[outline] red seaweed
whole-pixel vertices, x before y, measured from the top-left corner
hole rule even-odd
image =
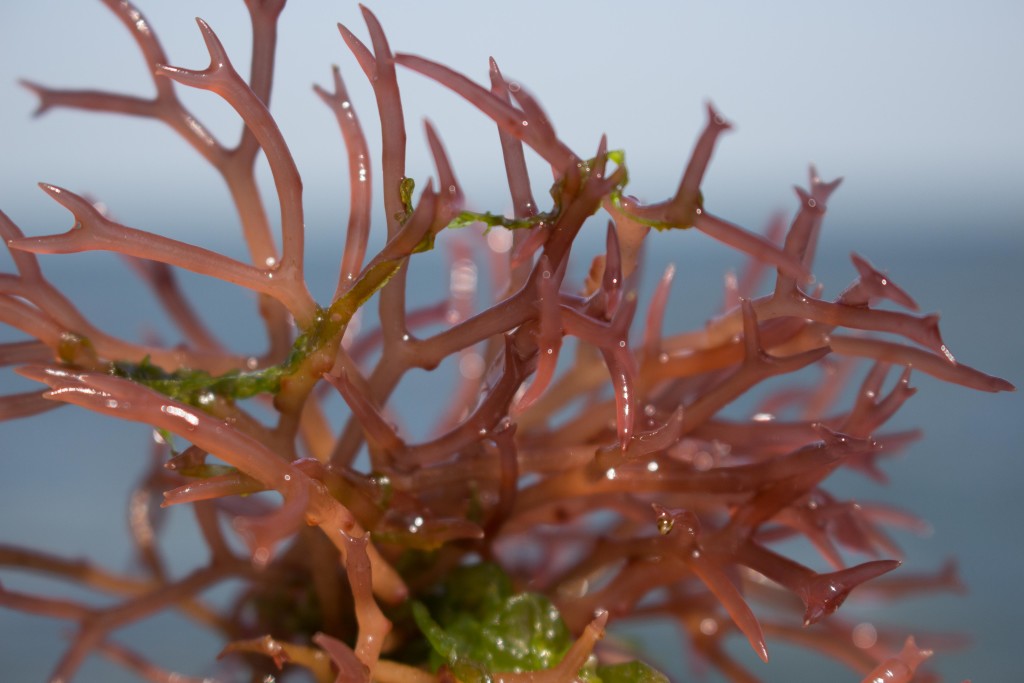
[[[913,394],[911,370],[985,392],[1013,391],[1013,384],[957,362],[941,338],[938,315],[918,315],[915,300],[863,257],[851,254],[856,280],[831,301],[812,274],[828,201],[841,181],[824,182],[813,167],[788,228],[776,217],[764,237],[708,210],[701,186],[720,134],[732,128],[712,106],[673,196],[644,205],[628,194],[625,155],[602,136],[588,159],[572,151],[530,90],[505,80],[492,58],[485,85],[424,57],[393,52],[375,15],[362,7],[369,41],[338,27],[375,96],[383,149],[375,162],[338,66],[330,89],[313,88],[335,117],[345,144],[350,205],[336,287],[329,302],[315,302],[305,278],[306,229],[301,175],[270,107],[278,20],[286,2],[246,2],[253,26],[251,75],[239,75],[210,25],[197,20],[210,62],[203,70],[172,66],[148,23],[130,3],[104,0],[139,46],[157,92],[148,98],[22,83],[38,97],[37,116],[62,108],[139,116],[168,125],[221,175],[237,210],[248,261],[117,222],[89,196],[44,183],[40,187],[75,220],[64,234],[28,235],[0,212],[0,232],[16,272],[0,274],[0,323],[26,338],[0,345],[0,364],[46,387],[0,395],[0,421],[23,419],[65,404],[152,427],[158,437],[150,470],[132,493],[130,529],[140,560],[136,572],[121,574],[87,561],[2,545],[0,568],[62,579],[106,598],[101,604],[0,587],[0,607],[70,622],[77,627],[51,678],[70,682],[89,656],[102,656],[151,681],[194,680],[115,640],[120,631],[164,611],[177,611],[225,641],[219,675],[268,680],[283,668],[305,668],[316,681],[485,681],[556,683],[595,675],[630,658],[619,644],[600,642],[607,625],[666,616],[680,627],[696,659],[735,681],[759,681],[723,644],[738,633],[765,663],[776,637],[841,660],[867,682],[907,683],[931,652],[892,630],[872,630],[870,644],[858,645],[837,610],[851,594],[888,600],[924,592],[964,590],[952,560],[935,573],[900,574],[901,551],[886,529],[924,524],[901,509],[843,498],[830,490],[832,473],[848,468],[884,482],[883,461],[919,434],[885,430]],[[464,651],[454,631],[424,629],[424,609],[437,609],[438,587],[462,565],[493,563],[521,598],[540,595],[566,630],[552,668],[530,670],[498,664],[487,670]],[[512,210],[493,212],[466,195],[434,123],[423,124],[435,176],[411,178],[399,73],[423,76],[477,108],[494,124]],[[36,255],[108,250],[125,258],[181,333],[181,344],[125,339],[98,329],[43,273]],[[740,276],[727,274],[724,307],[703,327],[666,336],[675,267],[669,266],[646,299],[644,253],[710,237],[747,259]],[[267,338],[267,353],[258,358],[232,351],[210,331],[178,280],[182,269],[256,294]],[[442,409],[431,437],[420,440],[403,429],[395,398],[412,371],[440,372],[458,366],[456,391],[437,389],[421,399]],[[163,559],[156,504],[193,508],[196,536],[209,550],[207,561],[176,578]],[[243,133],[236,147],[220,144],[178,97],[183,87],[211,91],[237,112]],[[410,309],[408,271],[439,244],[450,250],[449,300]],[[604,248],[583,280],[573,249],[583,228],[599,212],[606,224]],[[281,219],[278,251],[254,169],[260,152],[268,162]],[[554,183],[538,187],[527,174],[527,154],[537,154],[551,169]],[[202,593],[228,583],[239,587],[227,609],[207,605]],[[797,561],[784,548],[793,538],[807,541],[820,557]],[[372,183],[383,189],[385,226],[374,225]],[[868,367],[848,406],[842,400],[859,361]],[[486,600],[487,587],[466,585],[456,601]],[[759,295],[758,281],[768,268],[777,271],[773,288]],[[733,404],[755,393],[761,409],[744,413]],[[480,235],[512,230],[502,249]],[[384,247],[371,254],[371,230],[386,235]],[[494,274],[488,289],[476,287],[480,270]],[[456,228],[478,236],[454,243]],[[881,310],[884,301],[910,311]]]

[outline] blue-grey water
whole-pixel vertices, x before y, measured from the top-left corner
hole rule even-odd
[[[940,383],[917,373],[911,383],[921,389],[893,421],[892,428],[924,427],[926,437],[902,457],[884,463],[892,483],[881,489],[854,475],[840,475],[826,487],[839,497],[892,502],[920,514],[934,526],[926,539],[897,531],[893,535],[907,551],[906,571],[928,571],[954,555],[970,588],[969,595],[928,597],[898,604],[843,607],[907,631],[966,632],[974,643],[968,650],[938,653],[931,667],[950,681],[1006,681],[1019,679],[1019,634],[1024,595],[1019,576],[1024,559],[1020,530],[1024,521],[1024,466],[1020,445],[1024,440],[1024,407],[1020,393],[992,395]],[[31,546],[67,557],[88,557],[115,571],[132,567],[124,514],[128,490],[144,470],[150,434],[145,426],[121,423],[70,406],[31,419],[0,425],[0,543]],[[959,360],[1019,384],[1024,378],[1024,316],[1020,311],[1024,285],[1024,240],[906,244],[897,239],[894,245],[877,240],[856,248],[917,298],[924,311],[941,311],[945,340]],[[135,338],[154,332],[170,334],[148,294],[117,259],[105,254],[46,258],[45,272],[72,296],[100,327]],[[689,235],[665,234],[649,257],[650,273],[659,273],[669,260],[678,266],[671,301],[670,331],[698,325],[713,313],[720,297],[723,270],[736,264],[727,250],[702,247]],[[0,667],[5,681],[43,682],[67,643],[68,624],[0,609]],[[203,674],[221,646],[219,638],[197,631],[176,615],[162,615],[114,636],[167,666],[188,673]],[[212,327],[235,346],[257,354],[264,345],[250,296],[191,278],[187,283]],[[769,639],[772,663],[765,669],[742,642],[734,642],[736,656],[767,681],[856,681],[857,675],[820,658]],[[682,681],[697,680],[685,660],[689,651],[670,624],[655,624],[639,632],[652,658]],[[205,555],[192,541],[188,510],[172,510],[166,528],[168,553],[177,576],[203,561]],[[825,238],[816,272],[832,295],[855,278],[847,255],[856,238]],[[9,591],[46,591],[81,599],[86,594],[53,582],[4,569],[0,579]],[[425,373],[404,387],[399,406],[419,406],[419,420],[407,423],[412,433],[424,432],[431,416],[422,412],[422,395],[436,379]],[[434,270],[413,267],[413,293],[423,301],[443,297],[448,282]],[[115,683],[136,679],[101,659],[92,656],[77,681]],[[316,292],[321,301],[334,278],[332,259],[321,253],[310,262]],[[24,390],[28,383],[6,372],[0,376],[4,393]],[[0,341],[18,338],[7,330],[0,330]]]

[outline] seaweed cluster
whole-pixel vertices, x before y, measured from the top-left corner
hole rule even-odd
[[[17,272],[0,274],[0,320],[28,338],[0,346],[0,362],[47,388],[0,397],[0,419],[23,418],[66,404],[154,427],[153,467],[132,498],[131,532],[142,562],[134,575],[32,550],[0,546],[0,566],[63,578],[112,598],[101,605],[0,589],[0,606],[70,621],[77,628],[51,679],[70,682],[86,657],[105,656],[151,681],[199,681],[176,671],[192,662],[159,662],[118,642],[118,631],[164,610],[176,610],[226,642],[215,680],[302,675],[325,681],[664,681],[620,640],[603,637],[606,624],[663,617],[675,622],[694,655],[736,682],[757,679],[724,645],[739,636],[766,662],[770,639],[788,640],[843,661],[868,681],[908,682],[929,652],[903,633],[859,628],[833,614],[858,585],[888,597],[958,584],[948,569],[935,576],[883,577],[901,564],[886,528],[917,522],[890,507],[846,500],[823,487],[830,474],[844,467],[881,480],[879,465],[917,435],[885,431],[885,424],[911,395],[911,370],[981,391],[1012,391],[1012,385],[956,361],[943,343],[935,315],[919,315],[914,300],[863,257],[852,256],[857,278],[831,301],[811,274],[815,248],[829,198],[838,185],[812,174],[789,226],[778,220],[764,236],[743,229],[706,208],[700,187],[717,139],[730,125],[711,107],[674,197],[644,204],[628,194],[625,155],[600,139],[587,154],[569,149],[529,91],[506,81],[493,60],[484,86],[426,58],[393,52],[373,13],[363,10],[369,42],[338,26],[375,94],[382,142],[378,170],[339,71],[317,94],[336,116],[348,153],[351,208],[334,296],[321,306],[306,286],[302,180],[269,107],[278,21],[285,0],[245,0],[254,27],[249,77],[238,73],[210,25],[198,21],[211,63],[200,71],[171,65],[146,19],[127,1],[103,0],[137,42],[157,90],[153,98],[25,84],[39,96],[39,111],[70,108],[148,117],[169,126],[220,173],[236,206],[249,262],[118,223],[98,202],[57,186],[41,187],[75,218],[70,231],[31,237],[0,213],[0,229]],[[418,73],[468,101],[493,122],[513,208],[508,215],[476,206],[466,197],[434,125],[425,124],[435,177],[415,180],[406,176],[406,126],[396,74],[399,69]],[[97,250],[120,253],[153,291],[183,336],[180,344],[139,343],[102,332],[44,277],[36,255]],[[723,312],[698,330],[663,334],[674,272],[666,269],[648,302],[639,298],[646,240],[664,250],[709,237],[750,257],[744,273],[726,279]],[[211,332],[177,283],[180,268],[254,292],[266,331],[267,351],[258,357],[233,352]],[[404,376],[457,367],[456,387],[436,394],[447,408],[433,438],[413,442],[403,430],[392,400]],[[190,506],[210,560],[184,576],[171,576],[162,558],[154,502]],[[409,307],[406,281],[419,253],[439,248],[451,253],[450,297],[425,308]],[[245,125],[237,147],[221,145],[179,99],[179,88],[209,90],[232,107]],[[602,216],[606,245],[580,282],[568,277],[573,244]],[[261,151],[269,164],[281,214],[279,250],[253,170]],[[369,255],[372,185],[383,189],[386,245]],[[549,196],[538,202],[525,155],[534,153],[552,169]],[[243,585],[229,610],[215,611],[202,596],[229,580]],[[793,538],[809,542],[820,556],[813,568],[785,554]],[[744,420],[725,409],[754,392],[762,400]],[[488,235],[485,249],[470,249],[458,235]],[[491,287],[478,287],[478,269],[491,273]],[[335,391],[348,410],[326,409]],[[847,391],[863,364],[868,366],[855,392]]]

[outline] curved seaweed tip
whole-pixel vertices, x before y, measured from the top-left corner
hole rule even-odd
[[[932,650],[920,648],[912,635],[907,637],[902,649],[899,654],[880,663],[862,679],[862,683],[911,683],[920,664],[934,654]]]
[[[853,589],[862,584],[877,577],[894,570],[902,564],[899,560],[877,560],[826,574],[818,574],[804,584],[797,592],[805,604],[804,627],[818,622],[825,617],[835,612],[848,597]]]
[[[626,155],[602,137],[592,158],[574,153],[535,94],[504,78],[492,57],[482,84],[429,58],[395,52],[374,13],[360,5],[365,37],[337,26],[375,100],[381,152],[373,157],[339,67],[332,70],[333,89],[313,88],[335,117],[349,157],[341,169],[351,193],[335,294],[321,305],[310,295],[304,263],[306,229],[302,177],[269,106],[282,1],[245,0],[251,22],[251,74],[239,75],[209,24],[197,19],[210,61],[201,71],[170,65],[151,26],[131,4],[105,1],[137,43],[157,90],[151,99],[91,90],[61,90],[21,81],[38,99],[35,117],[57,107],[133,115],[170,128],[219,173],[237,207],[244,260],[117,222],[86,194],[43,183],[43,191],[72,214],[74,224],[61,234],[28,235],[0,212],[0,233],[15,268],[0,274],[0,323],[20,340],[0,344],[0,365],[41,386],[0,397],[0,421],[28,418],[61,404],[152,428],[147,469],[132,486],[127,527],[137,561],[123,573],[45,550],[0,546],[0,568],[68,580],[89,599],[0,591],[0,606],[69,622],[75,629],[50,678],[70,683],[90,656],[99,654],[149,680],[194,680],[156,665],[144,640],[138,652],[116,644],[139,621],[171,611],[226,640],[220,674],[269,681],[285,667],[305,668],[316,682],[665,683],[633,645],[601,641],[608,624],[651,618],[678,624],[696,657],[732,680],[757,681],[730,653],[728,639],[743,638],[766,664],[769,640],[787,640],[870,672],[864,683],[908,683],[931,652],[887,627],[864,649],[846,636],[854,626],[839,609],[854,589],[890,600],[926,592],[964,590],[953,563],[924,575],[895,573],[903,553],[887,530],[924,524],[898,507],[843,497],[832,474],[847,467],[884,483],[887,460],[920,436],[917,430],[891,431],[890,421],[917,389],[908,386],[911,370],[980,391],[1013,391],[1013,384],[961,363],[944,344],[937,315],[918,315],[915,299],[863,256],[850,255],[857,277],[837,298],[824,298],[826,273],[811,274],[830,199],[841,180],[823,181],[813,165],[789,221],[775,217],[764,235],[729,221],[728,207],[707,205],[701,187],[721,134],[732,127],[711,104],[671,196],[642,204],[630,194]],[[173,328],[166,341],[107,333],[46,277],[35,254],[69,254],[103,250],[126,257]],[[432,178],[410,167],[399,67],[470,103],[492,126],[494,165],[508,182],[504,201],[468,195],[442,142],[468,129],[427,118],[421,144],[433,163]],[[267,349],[260,356],[237,352],[203,320],[217,313],[201,291],[195,306],[175,274],[180,269],[251,291]],[[717,303],[721,278],[668,299],[676,269],[647,273],[647,251],[684,250],[710,238],[748,261],[726,278],[725,304]],[[177,95],[183,86],[207,90],[234,109],[242,132],[237,147],[223,147]],[[162,510],[187,505],[198,551],[188,572],[170,561]],[[449,254],[442,301],[429,302],[423,254],[437,246]],[[603,253],[584,264],[578,242],[594,216],[605,225]],[[806,541],[832,571],[819,572],[791,557],[792,542]],[[680,317],[713,302],[717,318],[681,330]],[[538,183],[530,178],[530,155],[541,158],[552,174]],[[266,159],[274,184],[256,182],[258,157]],[[630,336],[639,309],[647,310],[640,343]],[[280,208],[280,235],[273,235],[267,206]],[[378,190],[384,199],[383,221],[371,207]],[[860,363],[870,366],[858,387],[851,384]],[[867,561],[846,567],[845,553],[865,555]],[[763,294],[760,279],[771,270],[776,282]],[[211,588],[228,598],[206,603]]]
[[[39,118],[51,109],[53,105],[48,96],[49,92],[46,88],[27,79],[19,79],[18,84],[35,95],[37,99],[37,104],[32,113],[32,118]]]

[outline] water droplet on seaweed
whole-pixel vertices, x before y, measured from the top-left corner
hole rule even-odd
[[[945,356],[949,361],[951,363],[956,363],[955,357],[953,355],[945,345],[941,345],[940,350]]]
[[[253,553],[252,558],[253,564],[258,567],[262,567],[266,565],[270,558],[270,552],[268,548],[264,547],[259,547]]]
[[[703,635],[710,636],[715,635],[718,631],[719,626],[717,620],[711,617],[707,617],[702,619],[699,625],[699,629]]]
[[[699,450],[693,457],[693,465],[696,470],[701,471],[709,471],[714,465],[714,457],[707,450]]]
[[[861,649],[867,649],[873,647],[877,641],[877,630],[870,622],[863,622],[856,625],[853,629],[851,634],[851,638],[855,646]]]

